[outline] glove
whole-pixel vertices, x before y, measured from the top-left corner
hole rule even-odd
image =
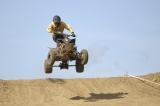
[[[76,37],[75,33],[73,31],[71,34],[72,37]]]

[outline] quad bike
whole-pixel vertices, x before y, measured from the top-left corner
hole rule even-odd
[[[70,37],[73,35],[64,34],[60,33],[62,34],[58,34],[59,38],[57,40],[57,47],[55,48],[50,48],[47,58],[46,60],[45,58],[44,65],[45,73],[52,73],[53,69],[53,67],[60,67],[60,69],[68,69],[69,67],[70,66],[75,66],[76,68],[76,72],[81,73],[84,71],[84,65],[86,65],[88,61],[88,51],[86,49],[82,49],[80,53],[79,51],[78,53],[77,48],[75,44],[76,39],[72,37],[72,40]],[[60,64],[58,66],[54,66],[54,64],[56,61],[60,61]],[[69,66],[69,61],[75,61],[75,65],[70,65]]]

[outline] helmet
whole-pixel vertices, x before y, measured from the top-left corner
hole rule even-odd
[[[56,24],[60,24],[61,23],[61,19],[60,16],[56,15],[53,17],[53,22]]]

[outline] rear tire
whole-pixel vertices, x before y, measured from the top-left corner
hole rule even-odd
[[[88,63],[88,51],[86,49],[82,49],[81,54],[81,64],[84,65]]]
[[[52,73],[52,65],[51,67],[48,63],[48,60],[46,60],[45,59],[44,64],[45,73]]]
[[[84,70],[84,65],[80,63],[82,62],[80,60],[76,60],[76,72],[78,73],[82,73]]]

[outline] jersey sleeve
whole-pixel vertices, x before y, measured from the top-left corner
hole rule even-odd
[[[64,24],[65,29],[66,29],[71,32],[74,32],[73,28],[68,24],[63,22]]]
[[[53,27],[52,23],[50,23],[47,29],[47,30],[49,33],[53,33]]]

